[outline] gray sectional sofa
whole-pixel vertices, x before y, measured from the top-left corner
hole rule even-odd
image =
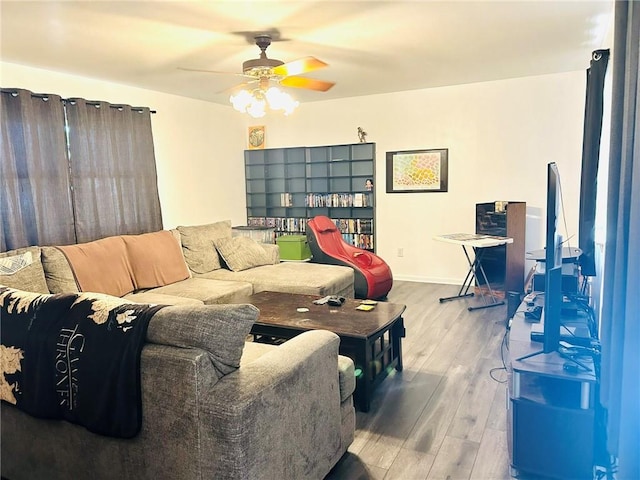
[[[230,221],[135,236],[112,237],[88,244],[65,247],[30,247],[0,254],[0,264],[16,263],[17,272],[0,275],[0,285],[41,294],[70,293],[108,298],[112,301],[168,304],[151,319],[141,359],[143,421],[140,433],[132,439],[107,438],[65,421],[36,419],[3,400],[1,414],[1,475],[9,480],[32,479],[170,478],[175,479],[319,479],[325,477],[353,440],[355,417],[352,397],[355,386],[353,361],[338,355],[339,337],[328,331],[309,331],[278,346],[251,342],[247,336],[259,313],[255,306],[232,303],[251,293],[268,290],[324,295],[333,293],[353,297],[353,274],[351,269],[307,263],[279,263],[277,247],[231,238]],[[82,285],[96,286],[97,294]]]

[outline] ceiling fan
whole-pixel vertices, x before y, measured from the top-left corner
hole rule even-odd
[[[260,49],[260,58],[244,61],[242,72],[233,74],[250,78],[248,83],[259,82],[261,88],[267,88],[270,82],[273,81],[283,86],[321,91],[328,91],[336,83],[321,80],[298,76],[327,66],[326,63],[314,57],[310,56],[301,59],[286,63],[280,60],[268,58],[266,54],[267,47],[271,44],[272,38],[271,34],[258,34],[254,36],[255,43]],[[231,73],[207,70],[179,68],[183,70],[211,73]]]

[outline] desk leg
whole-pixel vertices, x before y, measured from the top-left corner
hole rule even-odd
[[[439,299],[440,303],[467,297],[473,297],[474,293],[469,291],[473,281],[478,279],[479,272],[489,291],[488,297],[492,300],[489,304],[485,295],[480,288],[480,292],[484,305],[478,306],[472,306],[468,307],[468,311],[478,310],[506,304],[505,302],[498,300],[494,292],[489,283],[481,263],[483,249],[478,247],[473,247],[474,256],[473,261],[465,246],[461,245],[468,263],[469,269],[462,285],[457,295],[449,297],[443,297]]]
[[[489,298],[491,299],[491,303],[487,303],[486,295],[482,292],[482,289],[479,289],[484,305],[473,307],[468,307],[468,311],[478,310],[497,306],[506,304],[503,300],[498,300],[487,278],[481,263],[481,260],[484,249],[474,247],[474,261],[472,267],[474,278],[478,279],[478,271],[481,274],[486,286],[489,291]]]
[[[449,297],[443,297],[439,299],[439,302],[442,303],[449,301],[467,297],[473,297],[475,293],[469,291],[472,282],[475,277],[475,270],[474,266],[475,260],[473,263],[470,257],[464,245],[462,247],[466,258],[469,265],[469,269],[457,295]]]

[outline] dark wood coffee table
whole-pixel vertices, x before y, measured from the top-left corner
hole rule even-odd
[[[329,330],[337,334],[341,340],[339,350],[340,354],[348,356],[354,361],[356,372],[355,406],[363,412],[369,411],[371,396],[378,384],[383,381],[392,369],[402,371],[402,361],[401,338],[405,336],[402,314],[407,306],[380,301],[372,311],[360,311],[355,308],[361,304],[359,300],[347,299],[341,307],[313,304],[313,300],[321,297],[316,296],[269,292],[265,291],[248,297],[242,301],[253,304],[260,309],[260,316],[251,331],[255,338],[270,337],[281,339],[289,339],[305,331],[317,329]],[[309,312],[298,312],[297,308],[308,308]]]

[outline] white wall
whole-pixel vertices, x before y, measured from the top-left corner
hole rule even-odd
[[[242,151],[245,147],[245,130],[238,113],[227,107],[187,98],[93,79],[22,66],[5,62],[0,64],[1,83],[4,88],[23,88],[39,93],[52,93],[67,97],[75,97],[149,107],[158,113],[151,116],[158,175],[159,191],[165,228],[205,223],[230,218],[235,226],[246,223],[244,183],[244,163]]]
[[[578,200],[585,87],[584,72],[578,72],[302,104],[290,118],[275,115],[256,120],[240,114],[228,107],[102,81],[2,63],[2,86],[151,107],[159,112],[152,117],[161,198],[165,228],[230,218],[235,225],[246,221],[244,186],[243,156],[248,125],[266,125],[266,147],[305,146],[358,142],[357,126],[368,132],[367,140],[376,143],[377,252],[390,264],[397,279],[452,283],[459,283],[466,272],[466,260],[457,247],[433,241],[436,234],[474,231],[475,203],[496,200],[527,201],[527,250],[542,248],[544,241],[544,217],[547,162],[556,161],[561,171],[567,226],[566,235],[577,235]],[[426,148],[449,148],[449,191],[444,193],[385,194],[385,152]],[[398,248],[404,249],[404,257],[397,257]]]
[[[546,204],[546,163],[556,161],[561,172],[567,228],[561,230],[565,236],[574,235],[571,244],[577,247],[578,200],[585,90],[584,71],[542,76],[303,104],[290,118],[272,117],[246,124],[265,124],[267,147],[352,143],[358,141],[357,127],[361,126],[368,133],[367,140],[376,143],[377,252],[391,265],[395,278],[459,284],[467,271],[466,260],[458,247],[434,241],[433,236],[440,233],[475,232],[475,204],[479,202],[506,200],[527,202],[527,251],[544,247],[544,211]],[[385,193],[385,152],[429,148],[449,148],[449,187],[447,193]],[[404,257],[397,257],[398,248],[403,248]]]

